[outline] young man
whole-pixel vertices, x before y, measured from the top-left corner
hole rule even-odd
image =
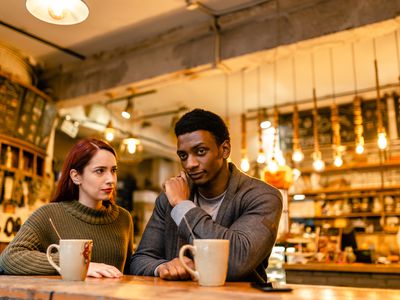
[[[230,239],[229,263],[227,281],[258,281],[265,282],[267,279],[265,271],[271,251],[275,241],[282,208],[281,194],[277,189],[238,170],[234,164],[227,162],[231,149],[229,132],[222,119],[214,113],[196,108],[184,115],[175,125],[175,133],[178,139],[177,150],[183,169],[178,176],[168,179],[164,185],[164,190],[157,199],[155,207],[137,250],[131,259],[130,272],[135,275],[159,276],[168,280],[183,280],[191,277],[181,265],[177,257],[181,246],[191,242],[190,227],[196,238],[203,239]],[[194,264],[188,257],[187,262]]]

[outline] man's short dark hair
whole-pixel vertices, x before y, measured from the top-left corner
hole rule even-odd
[[[228,129],[221,117],[214,113],[206,110],[200,109],[194,109],[181,117],[178,121],[175,126],[175,134],[177,137],[184,134],[193,132],[199,130],[205,130],[210,132],[214,136],[216,141],[219,146],[226,140],[230,141],[230,138]]]

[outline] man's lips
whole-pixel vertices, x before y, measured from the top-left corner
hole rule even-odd
[[[203,176],[204,175],[204,171],[199,171],[201,172],[197,172],[189,173],[190,178],[195,179],[197,179]]]

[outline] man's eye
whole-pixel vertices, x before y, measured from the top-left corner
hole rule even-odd
[[[178,154],[178,155],[180,159],[180,160],[184,160],[188,157],[187,156],[186,154]]]
[[[204,155],[206,152],[207,151],[203,148],[199,148],[197,151],[197,154],[200,155]]]

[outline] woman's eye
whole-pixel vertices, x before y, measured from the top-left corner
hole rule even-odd
[[[112,169],[112,173],[115,174],[117,173],[118,169]]]
[[[95,173],[100,174],[101,174],[105,171],[102,169],[97,169],[96,171],[95,169]]]

